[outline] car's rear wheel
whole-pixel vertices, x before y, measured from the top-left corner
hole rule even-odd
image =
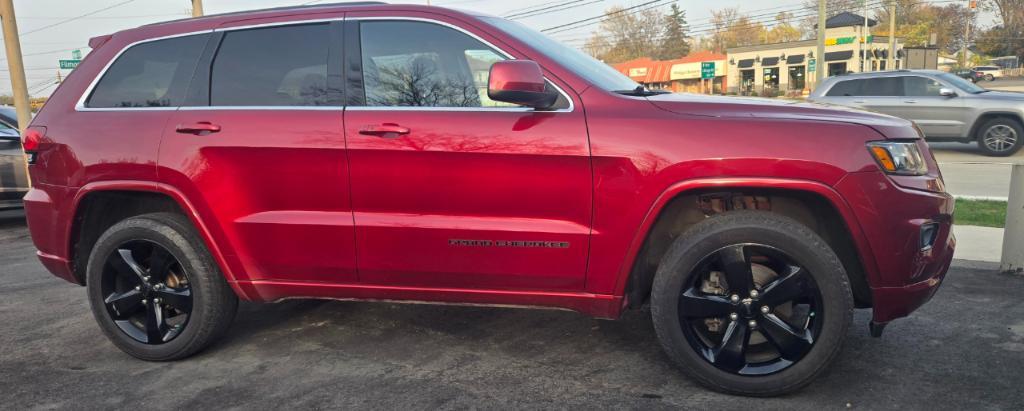
[[[667,353],[688,375],[708,387],[728,393],[761,396],[779,395],[796,390],[813,381],[837,355],[852,318],[852,295],[845,271],[837,256],[818,235],[792,219],[762,211],[738,211],[713,216],[692,227],[676,239],[660,265],[654,282],[651,299],[652,318],[659,339]]]
[[[991,74],[987,74],[985,77],[986,80],[991,82],[995,80],[995,77]]]
[[[1012,155],[1019,151],[1024,143],[1024,130],[1019,122],[1010,118],[1002,117],[987,120],[978,130],[977,140],[979,147],[985,155],[1001,157]]]
[[[119,348],[129,354],[144,360],[172,360],[187,357],[210,345],[226,331],[234,317],[238,301],[188,220],[178,214],[156,213],[135,217],[119,222],[102,234],[89,257],[87,272],[87,288],[93,314],[106,336]]]

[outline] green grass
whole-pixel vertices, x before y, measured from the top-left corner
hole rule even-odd
[[[1006,217],[1007,203],[1002,201],[957,199],[954,215],[955,224],[1003,228],[1005,223]]]

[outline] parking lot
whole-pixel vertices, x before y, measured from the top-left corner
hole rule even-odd
[[[934,300],[911,317],[891,324],[882,340],[867,336],[868,311],[858,311],[843,352],[829,372],[806,390],[785,398],[757,399],[722,396],[695,385],[667,364],[645,311],[631,312],[619,321],[596,321],[571,312],[519,309],[315,301],[291,301],[268,305],[243,304],[226,340],[192,359],[173,363],[146,363],[126,356],[109,343],[94,324],[82,288],[51,277],[37,261],[20,212],[2,212],[0,218],[0,368],[0,401],[9,409],[192,408],[303,408],[350,407],[431,409],[436,408],[548,408],[837,409],[1020,409],[1024,396],[1024,277],[996,274],[992,266],[959,262]]]

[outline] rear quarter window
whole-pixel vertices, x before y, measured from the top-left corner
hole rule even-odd
[[[85,102],[85,107],[95,108],[173,107],[180,106],[200,55],[208,38],[208,34],[198,34],[142,43],[132,46],[119,55],[105,72]]]

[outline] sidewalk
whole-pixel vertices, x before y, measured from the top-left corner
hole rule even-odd
[[[986,227],[954,225],[953,230],[957,240],[956,249],[954,255],[954,259],[978,261],[993,262],[999,263],[1002,251],[1003,229]]]

